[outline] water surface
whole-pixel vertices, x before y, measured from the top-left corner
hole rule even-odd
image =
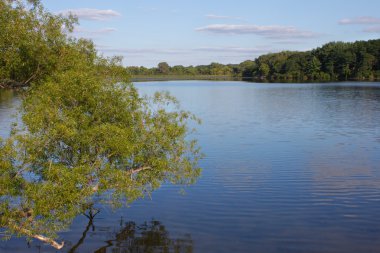
[[[153,194],[152,199],[141,200],[115,212],[106,206],[90,225],[85,217],[78,217],[70,230],[61,233],[61,237],[68,244],[61,252],[167,252],[199,252],[203,253],[244,252],[380,252],[380,83],[279,84],[259,84],[243,82],[180,81],[140,83],[136,85],[142,93],[150,94],[158,90],[168,90],[181,101],[182,107],[195,113],[203,122],[196,135],[206,157],[201,162],[203,174],[196,184],[186,189],[186,194],[179,194],[180,187],[165,185]],[[12,107],[20,102],[17,98],[0,90],[0,136],[6,136],[13,112]],[[21,238],[0,243],[0,252],[54,252],[56,251],[35,241],[28,246]]]

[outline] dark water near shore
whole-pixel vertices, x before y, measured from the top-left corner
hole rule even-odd
[[[180,100],[184,108],[193,112],[204,121],[196,135],[206,157],[201,162],[203,174],[196,184],[186,189],[186,194],[179,194],[180,188],[169,185],[164,186],[153,194],[152,199],[136,201],[130,207],[113,211],[106,206],[90,225],[86,217],[78,217],[70,229],[60,234],[66,245],[62,252],[92,253],[119,252],[199,252],[206,253],[219,252],[380,252],[380,83],[279,84],[260,84],[239,82],[183,81],[138,83],[137,87],[144,93],[150,94],[157,90],[168,90]],[[15,104],[20,100],[9,91],[0,91],[0,136],[7,136]],[[0,242],[0,253],[39,252],[57,252],[35,241],[28,246],[23,238]]]

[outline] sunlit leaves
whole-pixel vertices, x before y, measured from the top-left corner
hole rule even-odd
[[[1,24],[4,29],[0,31],[4,36],[0,36],[0,48],[6,53],[0,56],[0,79],[11,79],[17,82],[22,82],[31,77],[30,86],[25,94],[20,113],[22,121],[19,128],[15,128],[8,140],[0,143],[0,225],[10,233],[31,237],[35,234],[53,235],[69,226],[74,218],[100,199],[117,206],[148,196],[163,183],[171,182],[181,184],[193,183],[200,174],[197,162],[201,155],[195,142],[189,139],[188,121],[197,120],[191,113],[181,110],[175,98],[166,93],[157,93],[152,98],[140,96],[136,89],[128,80],[129,76],[126,69],[121,66],[121,57],[106,58],[98,55],[92,41],[72,39],[64,32],[74,24],[75,19],[68,19],[46,12],[37,0],[29,8],[25,8],[22,1],[0,1],[1,12],[0,19],[5,20],[10,16],[14,26]],[[7,33],[15,33],[14,37],[9,37]],[[9,42],[10,38],[18,41]]]

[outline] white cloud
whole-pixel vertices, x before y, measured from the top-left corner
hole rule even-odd
[[[363,16],[361,17],[349,18],[341,19],[338,23],[342,25],[358,25],[375,24],[380,24],[380,18],[373,17],[367,16]]]
[[[270,26],[248,25],[240,25],[218,24],[209,25],[204,27],[197,28],[196,31],[203,32],[208,32],[220,34],[252,34],[265,37],[271,39],[307,39],[314,38],[319,35],[315,33],[310,31],[303,31],[291,26],[280,26],[276,25]]]
[[[120,13],[113,10],[104,10],[85,8],[81,8],[83,9],[69,9],[58,12],[64,16],[67,16],[71,14],[76,16],[80,19],[93,20],[100,21],[104,21],[111,18],[121,16],[121,14]]]
[[[232,16],[214,15],[216,14],[208,14],[204,16],[209,19],[230,19],[241,20],[245,20],[242,17]]]

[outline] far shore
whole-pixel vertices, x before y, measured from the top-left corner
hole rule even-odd
[[[168,75],[154,75],[150,76],[133,76],[130,78],[131,82],[137,83],[140,82],[168,81],[198,81],[196,80],[203,81],[243,81],[255,83],[320,83],[353,82],[380,82],[380,78],[370,79],[363,79],[333,80],[275,80],[259,79],[255,79],[251,77],[243,77],[223,76],[201,75],[188,76]],[[21,86],[9,86],[1,85],[0,90],[12,89],[15,90],[24,89],[28,86],[19,87]]]
[[[150,76],[133,76],[129,79],[133,82],[138,82],[161,81],[184,81],[188,80],[189,81],[193,80],[193,81],[197,80],[220,81],[243,81],[261,83],[320,83],[341,82],[379,82],[380,80],[379,78],[373,79],[363,79],[333,80],[327,80],[329,81],[323,80],[275,80],[257,79],[250,77],[236,77],[230,76],[200,75],[188,76],[170,75],[154,75]]]

